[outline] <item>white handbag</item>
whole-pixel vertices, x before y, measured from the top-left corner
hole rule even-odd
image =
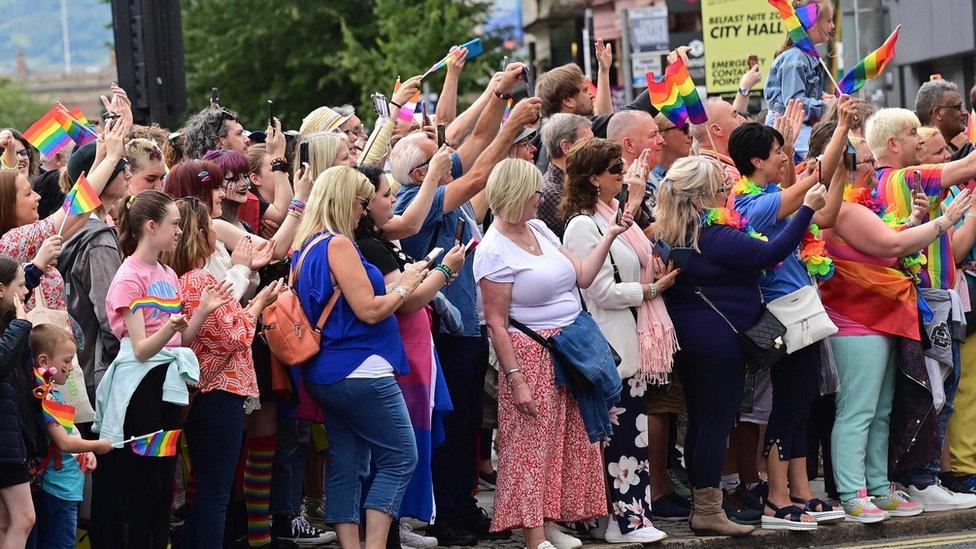
[[[784,337],[787,347],[787,354],[792,353],[837,333],[838,329],[826,313],[817,290],[815,286],[805,286],[798,290],[767,303],[768,310],[786,327],[787,331]]]

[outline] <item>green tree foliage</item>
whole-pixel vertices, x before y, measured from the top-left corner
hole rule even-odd
[[[371,3],[358,0],[291,0],[287,2],[260,0],[183,0],[182,11],[189,113],[194,113],[208,104],[211,86],[219,87],[222,106],[240,111],[245,127],[252,129],[265,128],[265,103],[268,98],[274,100],[277,115],[287,127],[297,128],[305,114],[319,105],[348,103],[358,99],[358,91],[349,85],[348,75],[340,72],[341,20],[361,21],[370,19]]]
[[[343,40],[345,47],[340,57],[342,69],[360,93],[359,103],[362,113],[371,113],[369,94],[380,91],[390,97],[397,75],[404,79],[424,72],[436,61],[444,57],[452,46],[464,43],[473,38],[490,7],[486,0],[373,0],[373,19],[375,27],[372,33],[361,33],[351,26],[349,20],[343,20]],[[500,41],[497,37],[480,35],[485,47],[485,54],[467,63],[462,74],[461,90],[470,89],[465,84],[474,81],[485,83],[492,70],[496,70],[503,54],[499,51]],[[439,92],[446,71],[442,69],[428,78],[432,91]]]
[[[34,99],[26,92],[8,80],[0,79],[0,95],[3,99],[0,103],[0,120],[5,126],[9,126],[22,131],[39,119],[50,107],[50,105],[42,103]]]
[[[276,112],[287,128],[297,128],[306,113],[321,105],[354,104],[364,119],[374,118],[368,94],[377,91],[390,95],[396,75],[407,77],[424,72],[431,64],[445,55],[451,46],[472,39],[488,8],[486,0],[294,0],[274,2],[263,0],[183,0],[182,8],[189,114],[208,105],[211,86],[219,87],[222,106],[239,111],[247,129],[264,128],[265,99],[274,99]],[[502,54],[496,52],[499,40],[483,37],[487,54],[467,64],[462,78],[486,82],[490,66],[496,68]],[[431,91],[440,92],[444,70],[430,77]]]

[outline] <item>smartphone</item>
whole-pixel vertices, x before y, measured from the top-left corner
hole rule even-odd
[[[464,257],[468,257],[475,249],[480,242],[480,240],[476,239],[472,239],[464,246]]]
[[[440,255],[444,252],[444,248],[440,247],[435,247],[428,254],[424,259],[426,263],[425,269],[429,270],[435,265]]]
[[[425,99],[421,104],[422,118],[422,122],[424,127],[429,126],[431,122],[428,115],[427,104]]]
[[[857,166],[857,162],[856,151],[852,143],[848,140],[846,145],[846,149],[843,154],[844,165],[846,170],[850,172],[856,171]]]
[[[530,69],[526,66],[527,67],[523,67],[523,77],[525,82],[526,90],[528,97],[535,97],[535,91],[534,82],[533,82]]]
[[[672,248],[671,252],[670,259],[674,266],[680,269],[684,270],[687,266],[692,255],[693,250],[691,248],[683,247],[681,248]]]
[[[462,48],[466,48],[468,52],[466,59],[468,61],[482,54],[484,51],[483,45],[480,38],[475,38],[459,46]]]
[[[210,101],[211,105],[215,105],[219,103],[219,91],[217,87],[212,87]]]
[[[509,63],[510,57],[509,55],[505,55],[502,59],[501,64],[501,70],[505,70]]]
[[[463,236],[464,222],[460,220],[456,224],[456,228],[454,238],[454,244],[455,246],[460,244]]]
[[[437,142],[438,148],[442,147],[446,142],[446,130],[444,124],[437,124],[436,128],[437,136]]]
[[[266,106],[268,126],[274,131],[275,126],[274,121],[274,104],[272,100],[267,100]]]
[[[922,176],[920,170],[913,170],[913,193],[924,193],[922,186]]]
[[[629,197],[629,185],[623,185],[618,197],[619,204],[615,222],[619,225],[622,216],[626,208]]]
[[[304,164],[309,162],[309,155],[308,142],[306,141],[299,144],[299,161],[300,165],[304,165]]]
[[[758,65],[759,63],[758,57],[756,54],[752,54],[748,56],[747,61],[747,65],[748,69],[750,69],[754,66]]]
[[[656,255],[666,264],[670,261],[671,257],[672,249],[667,243],[659,239],[655,241],[652,250],[655,255]]]

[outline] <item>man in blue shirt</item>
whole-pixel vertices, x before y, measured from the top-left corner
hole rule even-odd
[[[441,545],[472,545],[477,542],[471,534],[487,540],[489,523],[483,517],[472,495],[476,486],[476,441],[481,429],[484,381],[488,366],[488,344],[472,269],[472,261],[468,260],[444,293],[461,314],[462,326],[460,333],[452,334],[440,323],[433,336],[454,409],[444,420],[444,440],[434,453],[432,467],[435,500],[438,518],[432,532]],[[476,159],[468,172],[456,179],[446,174],[435,194],[429,212],[417,234],[401,240],[402,248],[414,258],[424,257],[433,247],[452,248],[458,223],[462,225],[461,244],[481,237],[479,222],[486,209],[486,202],[479,197],[495,164],[507,156],[511,147],[522,130],[539,119],[542,102],[537,98],[528,98],[515,105],[508,118],[491,142]],[[396,144],[390,156],[393,177],[403,185],[397,195],[395,213],[401,214],[416,197],[430,161],[437,149],[437,144],[424,133],[415,133],[406,137]],[[478,126],[499,126],[504,108],[522,72],[520,65],[512,64],[499,78],[492,98],[479,118]]]

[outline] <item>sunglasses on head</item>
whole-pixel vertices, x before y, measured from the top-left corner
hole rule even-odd
[[[620,175],[624,170],[624,163],[623,159],[619,159],[618,161],[611,165],[605,170],[612,175]]]

